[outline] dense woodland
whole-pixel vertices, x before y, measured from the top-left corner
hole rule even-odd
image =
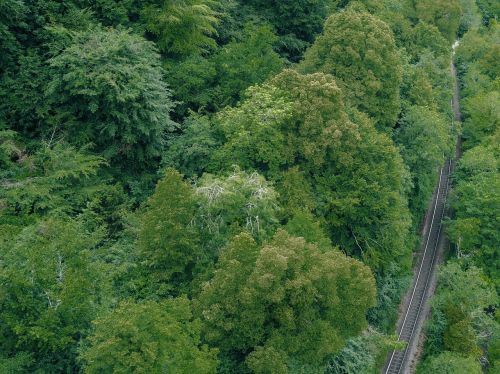
[[[451,243],[446,264],[442,266],[418,373],[496,373],[500,368],[499,292],[500,288],[500,208],[499,1],[489,0],[0,0],[0,373],[290,373],[375,374],[383,365],[387,352],[399,347],[394,330],[399,302],[409,284],[423,218],[444,160],[454,155],[456,138],[463,137],[463,155],[455,170],[447,229]],[[455,82],[460,88],[463,122],[454,121],[451,102]],[[451,75],[452,43],[461,40],[455,56],[459,82]]]

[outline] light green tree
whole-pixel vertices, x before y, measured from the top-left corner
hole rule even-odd
[[[465,118],[463,135],[465,139],[465,148],[469,148],[475,146],[488,135],[493,135],[500,127],[500,110],[498,105],[497,105],[500,100],[500,91],[495,90],[488,93],[466,98],[463,102],[463,109]]]
[[[173,372],[182,374],[197,373],[215,373],[217,365],[217,351],[200,344],[200,321],[192,319],[190,303],[185,297],[157,302],[150,301],[141,303],[136,303],[129,301],[124,301],[109,313],[93,321],[94,329],[80,357],[84,363],[84,372],[89,374],[100,373],[145,373],[158,374],[168,372]]]
[[[463,163],[459,163],[458,174],[462,179],[458,182],[451,199],[451,204],[455,212],[455,216],[451,223],[448,231],[451,239],[455,244],[459,255],[472,256],[471,260],[479,266],[481,266],[490,277],[498,286],[500,262],[498,254],[498,241],[500,240],[497,219],[497,213],[500,202],[499,194],[500,188],[500,181],[498,169],[498,146],[498,136],[492,139],[492,143],[488,146],[480,146],[470,149],[464,156]]]
[[[161,294],[171,291],[173,278],[179,281],[189,280],[191,276],[190,270],[200,254],[199,241],[196,229],[191,224],[194,219],[196,211],[196,201],[192,187],[184,181],[179,173],[173,169],[167,169],[163,178],[158,182],[153,195],[148,199],[146,208],[140,219],[137,243],[139,260],[144,267],[147,287],[154,293]]]
[[[375,296],[374,280],[368,267],[334,249],[320,250],[313,244],[308,244],[304,239],[293,237],[283,231],[278,231],[270,243],[260,247],[249,235],[244,233],[237,236],[222,251],[213,279],[206,283],[196,303],[196,309],[204,324],[204,335],[208,342],[220,348],[223,353],[241,355],[247,366],[258,373],[285,372],[292,359],[300,365],[309,365],[313,368],[319,368],[323,366],[327,357],[341,348],[347,338],[357,334],[366,326],[365,314],[368,308],[374,304]]]
[[[444,353],[431,357],[425,361],[417,372],[419,374],[432,374],[436,373],[449,374],[481,374],[482,372],[479,361],[471,357],[465,357],[459,354],[450,352],[444,352]]]
[[[445,159],[449,157],[453,151],[454,139],[451,124],[441,114],[426,107],[419,107],[413,106],[408,109],[401,122],[401,126],[395,131],[395,138],[397,143],[401,148],[401,152],[406,165],[409,167],[412,178],[413,189],[410,198],[410,205],[412,212],[418,216],[424,212],[435,185],[437,178],[436,170],[443,165]]]
[[[109,296],[104,291],[102,268],[97,262],[92,261],[91,252],[102,238],[102,232],[87,233],[81,224],[66,217],[50,218],[27,227],[18,233],[0,240],[0,281],[2,288],[0,295],[0,334],[2,338],[0,344],[2,355],[21,358],[23,351],[27,356],[23,360],[29,371],[52,372],[64,372],[73,370],[78,367],[76,360],[76,348],[96,314],[102,299]]]
[[[323,32],[306,52],[304,59],[298,66],[299,71],[307,73],[320,72],[332,74],[336,79],[348,101],[361,111],[371,116],[380,128],[392,128],[395,124],[400,109],[399,92],[402,80],[402,69],[399,53],[396,47],[392,31],[389,26],[379,19],[368,13],[347,10],[330,16],[326,21]]]

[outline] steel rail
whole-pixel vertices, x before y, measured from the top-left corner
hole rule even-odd
[[[428,294],[429,282],[432,277],[435,264],[436,254],[441,240],[442,222],[445,212],[445,205],[449,187],[449,180],[452,162],[449,159],[446,164],[440,169],[439,181],[435,197],[432,217],[427,234],[426,242],[419,268],[405,315],[398,332],[398,340],[407,342],[407,345],[403,351],[393,350],[384,374],[399,374],[405,365],[409,346],[418,335],[415,335],[415,328],[419,320],[424,303]],[[438,212],[439,220],[436,220],[436,212]]]

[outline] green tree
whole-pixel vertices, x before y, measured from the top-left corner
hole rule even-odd
[[[479,361],[471,357],[465,357],[459,354],[450,352],[444,352],[444,353],[431,357],[424,362],[417,372],[420,374],[432,374],[436,373],[449,374],[481,374],[482,372]]]
[[[5,0],[0,3],[0,79],[7,68],[11,68],[20,49],[20,46],[14,31],[16,25],[21,24],[24,22],[27,9],[26,5],[22,1],[12,0]]]
[[[191,278],[190,270],[200,254],[199,239],[196,231],[191,224],[195,216],[196,210],[196,201],[192,187],[182,180],[182,176],[173,169],[167,169],[164,177],[158,182],[154,194],[147,200],[147,208],[140,218],[137,244],[139,255],[139,259],[145,268],[148,288],[158,295],[173,291],[171,282],[175,276],[177,281],[185,281]]]
[[[104,158],[89,153],[87,149],[83,148],[79,150],[62,142],[54,144],[43,144],[31,154],[22,142],[4,141],[3,146],[7,147],[11,157],[17,162],[11,164],[7,174],[2,175],[0,198],[3,208],[0,212],[0,223],[2,220],[11,221],[16,217],[21,220],[31,215],[36,217],[56,212],[72,215],[80,214],[89,201],[106,188],[96,176],[100,169],[106,165]]]
[[[328,0],[307,0],[298,2],[293,0],[243,0],[242,3],[247,3],[253,6],[256,12],[269,21],[276,29],[277,33],[280,37],[278,45],[281,52],[284,56],[295,62],[299,59],[305,47],[314,41],[315,36],[320,32],[325,19],[329,13],[333,12],[334,8],[334,1]]]
[[[331,15],[326,21],[323,32],[305,54],[304,61],[297,67],[300,71],[308,73],[317,72],[322,72],[334,75],[348,101],[361,111],[370,115],[381,128],[394,127],[400,109],[399,92],[402,81],[402,71],[399,53],[396,47],[392,31],[384,22],[368,13],[357,12],[350,10]]]
[[[158,374],[168,372],[172,372],[184,374],[193,373],[215,373],[217,365],[217,351],[201,345],[200,340],[200,324],[198,320],[193,320],[189,301],[185,298],[177,298],[163,301],[159,303],[151,301],[140,303],[134,303],[130,301],[124,301],[109,313],[99,318],[93,322],[94,330],[88,339],[87,345],[80,356],[84,363],[84,372],[89,374],[98,373],[147,373]]]
[[[481,355],[481,353],[477,345],[477,339],[474,331],[471,325],[471,320],[463,319],[459,321],[449,325],[444,334],[444,346],[446,350],[457,352],[466,356],[473,356],[477,357]]]
[[[210,248],[213,256],[232,236],[245,230],[259,240],[265,240],[273,234],[278,223],[279,209],[277,201],[277,194],[270,182],[256,172],[242,172],[238,167],[234,167],[232,172],[224,176],[217,176],[205,173],[197,182],[195,190],[198,200],[198,209],[196,219],[196,223],[201,231],[201,236],[206,248]]]
[[[478,2],[474,0],[460,0],[460,4],[462,13],[460,21],[459,31],[459,35],[463,35],[466,32],[471,29],[476,29],[480,27],[481,23],[481,16],[478,5]]]
[[[430,110],[436,111],[438,108],[438,97],[431,78],[420,64],[412,64],[408,63],[406,66],[403,77],[403,83],[401,89],[401,94],[403,113],[407,111],[412,106],[426,107]]]
[[[193,55],[180,62],[174,59],[169,60],[165,65],[168,72],[167,80],[171,86],[176,88],[174,97],[182,102],[175,110],[180,115],[185,114],[186,110],[214,112],[227,105],[234,105],[240,98],[244,90],[250,86],[261,83],[282,69],[284,62],[273,49],[273,43],[277,40],[269,25],[261,25],[250,22],[243,27],[241,34],[217,50],[214,54],[207,56]]]
[[[50,132],[46,124],[49,108],[43,91],[50,79],[50,75],[49,70],[40,54],[34,49],[27,49],[24,53],[17,58],[17,69],[10,69],[4,75],[0,85],[0,118],[12,129],[18,131],[31,137],[50,137]]]
[[[217,73],[217,85],[214,91],[214,104],[215,108],[221,108],[227,105],[234,105],[240,98],[241,93],[250,86],[261,83],[270,77],[282,70],[284,64],[282,59],[273,49],[273,45],[276,41],[276,37],[268,25],[261,25],[247,24],[244,30],[244,34],[242,40],[231,42],[222,47],[214,57],[213,62],[216,67]]]
[[[406,242],[409,223],[409,216],[404,196],[406,173],[398,151],[387,136],[376,131],[372,123],[364,116],[355,112],[348,113],[343,103],[342,91],[338,88],[332,76],[320,73],[301,75],[288,69],[262,86],[247,90],[247,99],[235,108],[228,108],[219,115],[217,121],[226,138],[224,146],[214,154],[214,159],[225,165],[237,164],[245,169],[258,168],[271,180],[281,182],[276,186],[283,187],[283,191],[278,190],[290,204],[301,199],[311,191],[314,199],[303,199],[314,203],[313,210],[316,215],[324,219],[333,242],[340,245],[347,252],[364,258],[374,268],[385,267],[391,262],[405,263],[408,259]],[[299,179],[287,182],[283,178],[290,178],[296,167],[304,176],[296,175]],[[298,183],[298,188],[288,189],[291,182]]]
[[[76,362],[76,351],[79,341],[89,327],[103,297],[103,278],[99,264],[91,260],[91,253],[101,238],[101,232],[87,233],[81,224],[66,217],[56,219],[52,218],[27,227],[18,234],[0,242],[0,281],[2,285],[0,296],[0,333],[1,337],[0,349],[4,355],[19,357],[24,352],[30,356],[29,371],[52,372],[65,372],[74,370],[79,367]]]
[[[449,60],[450,50],[450,46],[448,40],[443,36],[435,25],[421,21],[412,29],[411,50],[412,54],[416,60],[423,51],[427,49],[433,52],[437,56],[446,56]]]
[[[487,24],[489,24],[491,20],[498,20],[499,17],[500,19],[500,5],[497,1],[493,0],[477,0],[477,4],[483,16],[483,22]]]
[[[117,165],[141,169],[147,166],[161,155],[166,131],[173,130],[174,124],[169,118],[169,113],[173,105],[170,99],[170,92],[163,79],[158,56],[152,44],[139,37],[122,30],[107,30],[93,29],[76,35],[73,43],[49,61],[52,70],[52,77],[47,89],[47,94],[54,112],[53,132],[61,129],[70,141],[77,144],[94,143],[96,150]]]
[[[498,54],[498,50],[496,41],[500,31],[500,27],[495,23],[486,28],[469,31],[464,35],[456,52],[456,58],[458,70],[461,78],[468,69],[476,67],[484,74],[491,74],[490,77],[493,81],[496,77],[494,72],[498,73],[496,64],[490,64],[490,58],[484,56],[489,56],[493,57],[495,53]],[[481,88],[476,91],[470,90],[467,96],[473,96],[485,91]]]
[[[342,348],[346,339],[359,333],[366,325],[365,315],[368,308],[373,305],[375,296],[374,281],[369,269],[357,261],[342,254],[333,248],[321,252],[314,244],[307,244],[304,239],[292,237],[283,231],[278,231],[270,243],[261,247],[247,234],[239,234],[223,250],[213,279],[206,283],[196,303],[197,314],[203,318],[205,338],[224,352],[237,353],[254,372],[262,373],[275,372],[285,372],[292,358],[300,365],[309,365],[313,368],[319,368],[323,366],[327,357]]]
[[[433,91],[429,99],[433,101],[431,106],[437,106],[437,111],[448,115],[451,119],[452,113],[450,103],[452,99],[453,91],[453,81],[449,72],[450,54],[439,55],[429,50],[424,50],[419,55],[418,61],[415,65],[415,68],[425,77],[431,82],[432,90]]]
[[[166,80],[170,86],[175,88],[173,95],[177,101],[174,112],[177,118],[182,118],[191,114],[190,111],[198,113],[208,112],[213,110],[213,101],[214,89],[217,85],[217,72],[213,57],[194,54],[180,61],[173,59],[167,59],[163,65],[166,71]]]
[[[293,236],[302,237],[309,243],[313,243],[317,245],[319,249],[323,249],[330,248],[332,244],[321,225],[310,212],[306,211],[296,210],[293,215],[288,221],[285,227],[284,227],[287,232]]]
[[[495,305],[498,299],[492,286],[485,280],[481,269],[473,266],[466,270],[463,270],[458,263],[452,262],[441,269],[439,281],[441,286],[447,292],[442,292],[439,298],[444,304],[453,305],[458,308],[466,315],[478,310],[484,309],[490,305]]]
[[[439,275],[439,286],[433,299],[431,317],[428,323],[427,332],[426,356],[434,356],[446,350],[453,351],[476,357],[480,356],[479,343],[484,347],[488,347],[489,341],[484,336],[492,336],[492,330],[491,326],[495,324],[491,317],[485,314],[485,309],[498,303],[498,297],[493,286],[486,279],[482,270],[476,267],[468,265],[468,269],[464,270],[459,261],[452,261],[441,268]],[[479,338],[482,334],[484,338]]]
[[[436,1],[428,0],[420,0],[415,2],[415,9],[417,18],[430,24],[436,25],[443,35],[450,43],[454,41],[457,36],[457,33],[459,28],[462,11],[459,0],[440,0]]]
[[[120,25],[125,26],[133,26],[129,19],[136,17],[139,9],[137,9],[138,5],[134,0],[119,0],[115,1],[103,0],[82,0],[77,3],[82,6],[91,9],[95,16],[103,25],[110,26],[116,26]]]
[[[280,177],[278,185],[280,206],[283,206],[282,213],[287,219],[298,212],[312,212],[316,205],[312,187],[306,178],[306,174],[300,170],[298,166],[294,166],[285,171]]]
[[[361,335],[349,340],[346,345],[328,364],[325,374],[374,374],[383,364],[389,352],[398,346],[396,338],[382,334],[370,328]]]
[[[422,215],[426,208],[428,201],[432,194],[437,178],[436,170],[443,165],[445,159],[451,155],[453,148],[453,139],[451,126],[448,122],[440,113],[430,110],[426,107],[410,107],[404,116],[401,122],[401,126],[395,131],[395,139],[397,143],[401,148],[401,152],[406,165],[409,167],[412,179],[413,189],[410,198],[410,209],[418,218]]]
[[[463,104],[463,109],[465,117],[463,135],[465,139],[465,147],[471,147],[478,144],[485,137],[492,134],[500,128],[500,110],[498,105],[497,105],[500,100],[500,91],[493,91],[486,94],[482,94],[464,99]]]
[[[196,54],[216,47],[216,43],[213,38],[216,34],[216,30],[215,26],[219,23],[219,15],[214,9],[215,0],[164,0],[162,6],[150,5],[145,7],[142,15],[144,19],[147,30],[151,33],[156,36],[158,46],[161,51],[172,57],[181,58],[192,54]]]
[[[13,168],[14,162],[12,162],[22,155],[22,151],[16,143],[18,135],[15,131],[5,129],[0,123],[0,178],[6,178],[12,173],[11,168]]]
[[[221,146],[222,136],[208,116],[202,116],[193,113],[181,124],[182,133],[168,139],[167,146],[162,157],[162,165],[169,167],[173,167],[178,170],[187,177],[201,176],[205,172],[210,169],[211,159],[215,151]]]
[[[397,46],[406,48],[412,38],[412,29],[414,17],[414,12],[413,5],[411,0],[342,0],[341,5],[350,10],[361,12],[368,12],[385,22],[392,29]]]
[[[450,222],[449,234],[452,241],[456,244],[459,255],[472,256],[471,260],[479,266],[481,266],[498,286],[500,257],[497,249],[499,238],[498,222],[496,221],[497,213],[500,203],[499,195],[500,187],[498,167],[498,143],[493,142],[489,147],[477,147],[472,149],[465,154],[463,163],[459,164],[458,175],[464,177],[458,182],[451,199],[451,204],[455,212],[455,218]],[[491,159],[491,155],[496,155],[496,159]]]

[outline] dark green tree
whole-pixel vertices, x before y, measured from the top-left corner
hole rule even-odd
[[[219,23],[218,15],[214,8],[215,1],[211,0],[164,0],[162,5],[152,5],[146,6],[142,14],[148,31],[156,36],[158,46],[160,50],[171,57],[180,58],[194,54],[200,53],[216,47],[216,43],[214,39],[216,32],[215,26]]]
[[[182,116],[187,109],[212,112],[218,110],[227,105],[234,105],[239,99],[244,90],[250,86],[261,83],[268,78],[281,70],[283,66],[283,61],[273,48],[276,37],[269,26],[247,23],[242,31],[242,35],[221,47],[213,55],[206,57],[198,55],[193,55],[180,62],[174,59],[168,61],[165,65],[168,72],[167,80],[171,86],[176,88],[174,97],[182,102],[175,111]]]
[[[210,168],[211,158],[214,152],[220,147],[222,140],[222,136],[208,116],[202,116],[192,113],[184,122],[181,126],[182,133],[168,139],[167,146],[162,158],[162,165],[169,167],[173,167],[178,170],[187,177],[191,177],[200,176]]]
[[[239,99],[244,90],[250,86],[261,83],[281,70],[284,65],[283,61],[280,57],[273,49],[273,45],[276,41],[276,37],[268,25],[259,25],[247,24],[244,31],[244,35],[241,41],[234,41],[222,47],[214,57],[213,62],[216,67],[217,73],[217,85],[214,91],[214,104],[215,108],[219,109],[227,105],[234,105]]]
[[[93,29],[76,35],[73,43],[49,61],[51,68],[52,77],[47,89],[47,95],[53,109],[52,130],[58,133],[62,131],[70,142],[78,144],[93,143],[96,150],[116,165],[139,169],[143,169],[160,156],[163,147],[166,131],[174,129],[174,124],[169,117],[169,113],[173,106],[169,90],[164,82],[158,56],[152,43],[122,30],[110,30]]]
[[[22,24],[24,21],[27,8],[24,2],[15,0],[5,0],[0,3],[0,80],[5,70],[12,67],[20,50],[19,40],[17,40],[15,31],[16,25]]]
[[[500,19],[500,5],[497,1],[493,0],[477,0],[477,4],[483,16],[483,22],[487,24],[489,24],[491,20],[498,20],[499,17]]]
[[[280,50],[283,55],[293,61],[298,61],[306,46],[314,41],[315,36],[321,31],[325,18],[334,11],[334,1],[328,0],[306,0],[302,1],[286,0],[244,0],[241,2],[251,4],[257,13],[270,22],[276,29],[277,33],[280,37],[278,45]]]

